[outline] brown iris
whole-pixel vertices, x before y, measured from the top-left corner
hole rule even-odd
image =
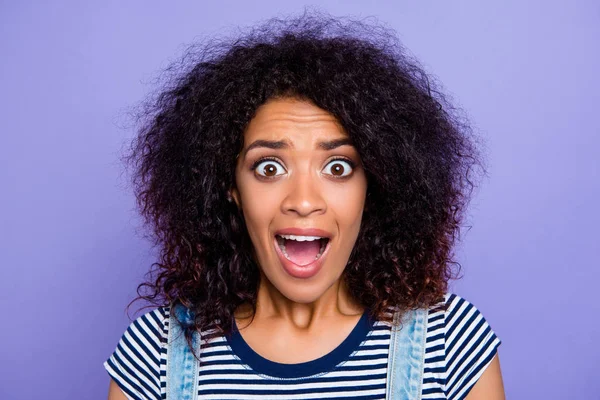
[[[266,176],[274,176],[276,175],[277,167],[272,164],[268,164],[264,167],[263,171]]]
[[[342,176],[344,172],[344,167],[342,164],[338,163],[337,163],[333,165],[331,169],[333,175],[340,176]]]

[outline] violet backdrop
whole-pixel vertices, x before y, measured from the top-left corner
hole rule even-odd
[[[122,147],[134,132],[123,124],[128,110],[155,88],[151,81],[197,37],[227,32],[275,16],[301,12],[307,3],[299,1],[242,1],[238,0],[163,2],[159,1],[102,1],[0,2],[0,183],[0,250],[3,257],[0,278],[4,326],[0,334],[0,399],[105,399],[109,380],[102,366],[130,321],[123,311],[154,258],[149,242],[143,239],[132,195],[118,158]],[[451,284],[452,290],[478,306],[503,342],[500,357],[508,399],[600,399],[598,298],[600,226],[598,165],[600,90],[600,4],[596,1],[360,1],[325,1],[312,4],[333,15],[374,16],[396,30],[404,44],[442,83],[457,104],[463,107],[487,143],[489,173],[471,204],[468,225],[458,250],[464,278]]]

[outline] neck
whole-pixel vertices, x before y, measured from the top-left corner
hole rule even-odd
[[[282,322],[286,325],[290,325],[298,329],[307,331],[322,322],[326,323],[346,317],[355,318],[364,313],[364,308],[354,300],[350,294],[342,276],[318,298],[310,302],[300,302],[289,299],[285,296],[272,284],[268,280],[261,270],[261,277],[257,297],[256,311],[254,315],[254,320],[264,321],[268,320]],[[236,318],[243,320],[251,318],[251,307],[244,305],[236,309]]]

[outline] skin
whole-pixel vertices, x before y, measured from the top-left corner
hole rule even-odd
[[[319,149],[318,143],[349,138],[334,116],[308,102],[295,99],[272,99],[260,107],[244,133],[244,146],[236,162],[236,183],[229,193],[242,212],[254,249],[254,256],[260,268],[261,279],[259,285],[256,310],[253,316],[250,305],[241,305],[234,313],[241,335],[251,348],[266,359],[281,363],[299,363],[314,360],[332,351],[346,338],[358,321],[364,310],[350,295],[342,276],[359,232],[366,196],[367,182],[358,152],[350,143],[328,150]],[[276,253],[273,240],[276,230],[288,227],[319,228],[331,233],[330,248],[321,270],[313,277],[306,279],[294,278],[284,270]],[[495,357],[468,395],[467,400],[488,400],[505,399],[498,357]],[[277,149],[252,146],[259,140],[284,142],[286,146]],[[112,379],[109,391],[109,400],[127,399]],[[274,159],[262,161],[254,170],[252,166],[264,156]],[[349,159],[354,165],[338,160],[334,158]]]
[[[261,278],[258,291],[256,313],[252,322],[249,307],[241,306],[236,312],[236,319],[243,337],[253,349],[266,358],[283,363],[296,363],[315,359],[334,349],[350,332],[364,311],[349,295],[341,277],[359,233],[366,195],[367,183],[358,152],[351,144],[345,144],[330,150],[319,149],[318,143],[350,138],[332,114],[307,102],[293,99],[275,99],[260,107],[244,133],[244,145],[236,164],[236,187],[232,189],[231,194],[244,216],[249,235],[253,243],[255,258],[260,266]],[[284,270],[275,250],[274,238],[276,230],[290,227],[323,229],[331,235],[329,252],[324,259],[323,268],[314,276],[307,279],[294,278]],[[285,148],[275,149],[262,147],[250,148],[259,140],[285,142]],[[253,171],[252,166],[264,156],[275,159],[263,162]],[[347,161],[334,160],[341,157],[355,165],[353,169]],[[342,329],[332,331],[329,326],[338,326]]]
[[[497,353],[496,355],[467,395],[465,400],[505,400],[505,395],[500,365],[499,356]]]
[[[466,397],[466,400],[505,400],[505,395],[500,367],[499,357],[497,355],[486,369],[482,375]],[[127,398],[115,382],[111,378],[108,399],[111,400],[127,400]]]

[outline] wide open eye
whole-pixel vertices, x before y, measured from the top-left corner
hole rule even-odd
[[[269,178],[284,174],[286,171],[281,164],[277,161],[270,159],[264,159],[258,161],[253,168],[258,175]]]
[[[325,170],[330,172],[324,172],[328,175],[331,175],[337,178],[345,177],[351,175],[353,171],[354,165],[350,160],[340,159],[335,159],[330,161],[325,168]]]

